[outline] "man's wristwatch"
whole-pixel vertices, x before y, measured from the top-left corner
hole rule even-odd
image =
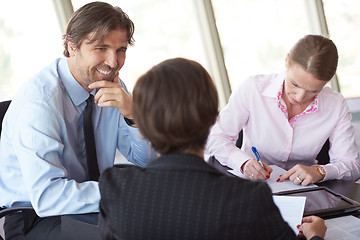
[[[133,119],[131,119],[124,117],[125,122],[130,126],[131,126],[135,125],[135,123]]]
[[[322,179],[319,180],[321,181],[325,178],[326,174],[326,171],[325,170],[322,166],[318,165],[313,166],[316,167],[316,168],[321,175],[322,175]]]

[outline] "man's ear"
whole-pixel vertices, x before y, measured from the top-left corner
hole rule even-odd
[[[67,41],[68,50],[70,55],[70,56],[74,56],[76,51],[77,51],[77,49],[74,43],[73,43],[69,41]]]

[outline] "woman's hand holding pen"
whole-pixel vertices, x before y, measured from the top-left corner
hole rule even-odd
[[[255,155],[256,159],[250,159],[244,162],[242,165],[240,170],[243,172],[246,177],[252,180],[265,180],[270,178],[270,175],[272,171],[272,168],[267,165],[266,163],[262,163],[260,155],[256,148],[253,146],[251,149]]]
[[[288,179],[296,184],[306,186],[310,184],[315,183],[323,179],[323,177],[315,167],[306,166],[301,164],[296,164],[293,168],[289,169],[286,173],[282,174],[277,180],[277,182],[281,182],[287,179]]]
[[[265,180],[270,178],[270,175],[272,171],[272,168],[267,165],[266,163],[262,162],[262,163],[264,167],[263,168],[257,159],[249,159],[242,165],[241,169],[244,174],[248,179],[257,180]]]

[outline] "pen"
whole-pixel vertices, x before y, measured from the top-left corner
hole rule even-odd
[[[261,158],[256,148],[254,147],[252,147],[252,150],[257,160],[264,169],[264,167],[262,163]]]

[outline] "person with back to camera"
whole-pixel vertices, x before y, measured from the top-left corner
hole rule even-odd
[[[355,181],[360,177],[360,161],[354,135],[354,130],[351,123],[351,115],[345,100],[341,94],[325,86],[335,74],[338,62],[338,55],[336,45],[329,39],[319,35],[306,35],[298,41],[287,55],[285,61],[286,73],[252,76],[241,85],[230,97],[228,104],[220,113],[216,123],[210,133],[207,144],[207,149],[221,164],[240,171],[248,178],[256,180],[263,180],[268,179],[272,171],[268,164],[274,164],[288,171],[278,178],[278,183],[288,178],[295,183],[305,185],[335,179]],[[323,165],[318,165],[315,158],[328,138],[330,143],[330,163]],[[241,129],[243,129],[244,143],[241,149],[235,147],[235,142]],[[252,150],[252,146],[256,147],[261,156],[264,168],[260,164],[254,157]]]
[[[6,216],[4,225],[6,240],[21,237],[25,239],[60,239],[61,215],[98,212],[100,197],[98,182],[98,175],[105,169],[113,165],[117,148],[130,162],[143,166],[149,162],[149,144],[147,140],[142,139],[138,130],[132,126],[132,99],[118,75],[125,61],[127,47],[133,44],[134,24],[120,8],[101,2],[94,2],[85,5],[77,10],[69,21],[64,38],[64,58],[59,58],[26,83],[19,91],[12,101],[4,119],[0,145],[0,206],[16,206],[31,205],[35,211],[19,212]],[[85,144],[86,134],[93,132],[97,152],[87,153],[95,147]],[[86,116],[91,116],[93,128],[86,129],[83,125]],[[87,157],[97,157],[94,167],[87,163]],[[157,156],[151,151],[152,157]]]
[[[152,146],[160,155],[157,159],[153,160],[144,168],[131,165],[121,165],[105,170],[99,181],[101,195],[99,221],[98,225],[103,239],[209,239],[295,239],[295,234],[283,219],[273,201],[270,188],[263,182],[254,182],[224,175],[203,160],[204,148],[210,128],[214,123],[218,114],[218,95],[213,82],[207,71],[198,63],[188,59],[177,58],[164,61],[152,68],[138,79],[133,91],[133,114],[140,131],[144,137],[149,140]],[[308,239],[321,239],[325,236],[326,226],[321,218],[313,216],[303,219],[303,223],[299,228]]]

